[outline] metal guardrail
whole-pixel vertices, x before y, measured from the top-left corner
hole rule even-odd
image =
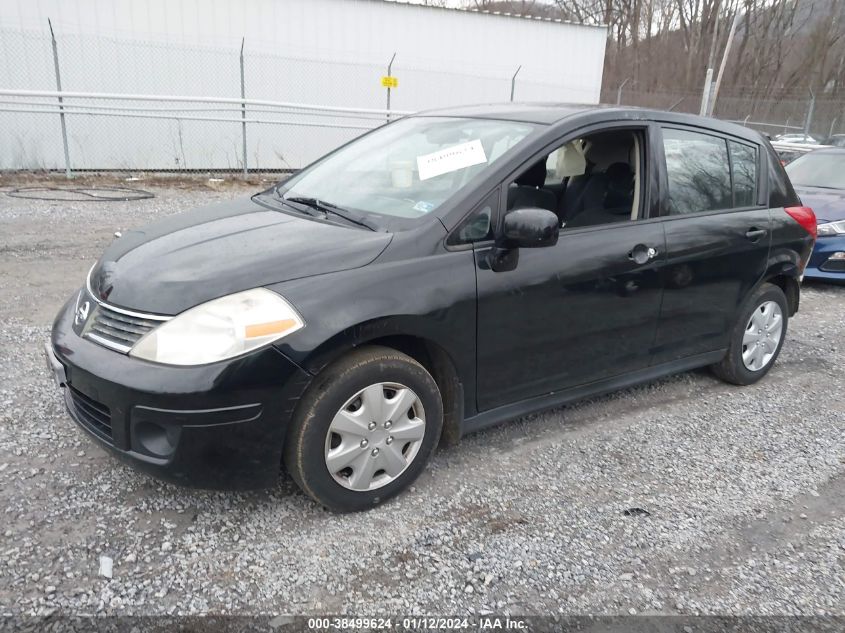
[[[243,164],[246,175],[246,123],[302,127],[368,130],[389,121],[394,116],[403,116],[413,112],[388,109],[356,108],[258,99],[184,95],[172,95],[28,90],[0,88],[0,112],[43,114],[55,114],[63,118],[76,115],[232,123],[241,123],[244,137]],[[362,123],[310,121],[289,117],[331,117],[343,120],[358,120]],[[96,104],[90,101],[112,101],[139,102],[137,106]],[[172,105],[166,107],[150,105],[161,102],[183,104],[210,104],[216,107]],[[63,143],[67,149],[66,127],[62,125]],[[70,178],[69,159],[65,150],[66,172]],[[74,103],[73,100],[87,100],[87,103]],[[236,116],[220,116],[219,113],[228,113]],[[204,112],[218,116],[197,114]],[[276,118],[261,116],[273,114]],[[53,103],[46,99],[57,99]],[[287,118],[277,118],[280,114]]]
[[[776,123],[750,120],[750,116],[743,119],[723,119],[726,121],[741,124],[746,126],[751,125],[763,127],[767,127],[785,131],[790,129],[799,131],[799,132],[803,130],[803,126],[790,125],[788,122],[784,123]]]
[[[210,103],[232,104],[244,107],[248,105],[272,107],[282,109],[308,110],[346,114],[393,115],[404,115],[413,113],[408,111],[330,106],[266,100],[200,96],[154,95],[148,94],[78,92],[58,91],[13,90],[0,88],[0,96],[7,96],[53,98],[67,99],[71,98],[163,102]],[[61,105],[68,106],[64,100]]]

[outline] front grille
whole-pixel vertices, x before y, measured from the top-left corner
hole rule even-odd
[[[68,385],[69,403],[76,415],[76,419],[86,428],[106,442],[112,443],[112,432],[110,411],[107,406],[92,399]]]
[[[132,315],[123,311],[119,311],[103,304],[97,304],[85,330],[85,336],[107,347],[123,352],[128,352],[140,338],[162,322],[162,320]]]

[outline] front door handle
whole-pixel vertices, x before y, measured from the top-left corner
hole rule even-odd
[[[745,234],[746,238],[753,242],[755,242],[767,234],[767,230],[754,227],[751,227]]]
[[[637,244],[628,254],[628,258],[640,265],[644,264],[653,259],[658,255],[658,251],[656,248],[642,244]]]

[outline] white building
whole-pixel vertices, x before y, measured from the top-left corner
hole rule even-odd
[[[48,21],[50,17],[56,37],[62,85],[65,92],[84,92],[241,98],[240,52],[243,38],[245,95],[248,99],[385,110],[387,93],[380,81],[394,52],[393,72],[399,86],[391,91],[391,109],[408,111],[470,103],[509,101],[512,75],[520,68],[515,83],[515,101],[599,102],[606,28],[376,0],[0,0],[0,90],[57,90]],[[66,112],[69,158],[74,169],[198,169],[242,167],[241,105],[200,103],[75,99],[65,103],[97,105],[99,115]],[[247,105],[247,163],[251,169],[298,167],[384,120],[382,115],[351,119],[331,112],[303,112]],[[0,94],[0,169],[39,168],[64,169],[64,158],[56,97],[9,96]]]

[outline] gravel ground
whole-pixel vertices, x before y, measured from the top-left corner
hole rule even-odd
[[[89,613],[134,614],[228,613],[341,613],[377,615],[405,613],[726,614],[845,614],[845,404],[841,395],[845,328],[845,287],[808,285],[777,366],[762,383],[742,389],[725,385],[701,370],[526,418],[464,439],[459,446],[439,452],[410,493],[367,513],[337,517],[317,507],[285,477],[270,491],[234,494],[188,490],[157,482],[117,462],[85,437],[65,413],[60,395],[47,376],[40,350],[59,305],[76,289],[114,231],[203,203],[244,194],[237,186],[179,188],[172,186],[151,188],[156,199],[130,203],[51,203],[0,197],[0,504],[4,510],[0,548],[0,614]],[[115,560],[111,580],[97,574],[102,554]],[[625,515],[633,507],[648,511]]]

